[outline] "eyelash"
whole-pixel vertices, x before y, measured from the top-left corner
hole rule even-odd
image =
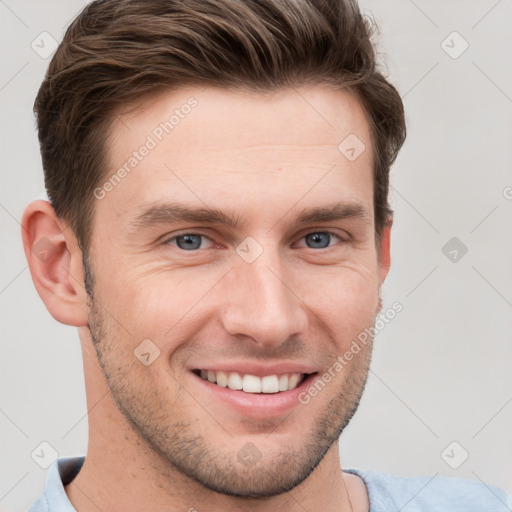
[[[200,232],[184,232],[173,236],[163,241],[163,245],[170,245],[170,243],[178,238],[188,235],[194,235],[203,237],[215,243],[209,236]],[[346,243],[349,241],[341,237],[341,235],[332,231],[326,230],[316,230],[307,233],[302,236],[300,240],[311,234],[319,233],[324,234],[328,234],[338,239],[339,242]],[[176,248],[181,250],[183,252],[197,253],[200,249],[191,250],[189,251],[183,250],[176,246]],[[311,249],[317,250],[328,249],[333,246],[328,246],[328,247],[316,249],[314,248],[308,248]]]

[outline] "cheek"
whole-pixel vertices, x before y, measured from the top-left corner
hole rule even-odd
[[[130,333],[139,338],[148,338],[167,343],[174,337],[173,333],[182,332],[184,327],[200,314],[201,309],[207,304],[209,293],[224,273],[202,273],[196,269],[187,269],[187,271],[165,269],[158,272],[138,273],[127,271],[123,273],[118,272],[115,278],[106,290],[109,306]]]
[[[323,276],[317,275],[315,279],[303,280],[301,297],[308,306],[335,334],[345,340],[352,338],[374,322],[378,301],[378,284],[374,275],[370,273],[351,268],[339,268],[335,271],[331,270]]]

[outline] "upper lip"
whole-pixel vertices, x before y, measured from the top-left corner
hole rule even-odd
[[[231,361],[227,362],[206,362],[190,368],[193,370],[201,370],[222,371],[227,373],[232,372],[236,372],[244,375],[248,374],[260,377],[290,373],[310,374],[316,372],[317,368],[310,364],[306,363],[296,363],[290,362],[270,363],[266,364],[244,361],[236,362]]]

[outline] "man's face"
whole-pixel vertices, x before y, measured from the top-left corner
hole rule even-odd
[[[365,384],[371,351],[371,341],[344,368],[332,371],[337,357],[344,354],[358,334],[374,324],[385,265],[379,265],[374,236],[372,164],[368,123],[357,100],[350,94],[318,87],[262,95],[197,88],[164,93],[117,118],[109,140],[111,169],[107,179],[127,162],[130,170],[97,192],[92,240],[89,255],[94,281],[90,328],[107,386],[125,418],[158,459],[213,490],[238,496],[267,496],[282,493],[304,480],[334,443],[356,409]],[[330,370],[331,380],[307,403],[299,398]],[[350,134],[349,147],[337,148]],[[171,128],[162,126],[175,113]],[[354,135],[367,146],[355,160],[362,147]]]

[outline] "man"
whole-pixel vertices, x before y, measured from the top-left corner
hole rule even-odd
[[[377,70],[368,26],[354,1],[240,0],[109,0],[90,3],[70,26],[50,65],[35,104],[49,202],[37,201],[28,206],[23,217],[23,240],[35,286],[55,320],[78,327],[83,352],[89,423],[89,444],[86,458],[61,458],[50,468],[46,488],[31,511],[254,511],[510,510],[512,500],[501,491],[473,482],[437,477],[407,478],[339,467],[338,437],[355,413],[365,385],[372,352],[372,329],[381,307],[380,290],[389,270],[392,214],[387,202],[389,170],[405,138],[404,110],[398,93]],[[47,248],[47,257],[40,258],[41,243]]]

